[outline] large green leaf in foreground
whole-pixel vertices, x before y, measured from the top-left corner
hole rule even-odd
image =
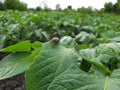
[[[78,57],[74,51],[74,49],[68,48],[65,47],[65,46],[54,44],[53,44],[48,43],[44,44],[42,53],[38,57],[35,62],[27,72],[26,70],[26,80],[27,90],[120,90],[120,69],[114,69],[109,75],[100,71],[101,68],[98,68],[99,62],[96,66],[92,63],[90,64],[93,64],[91,68],[88,72],[86,72],[82,70],[77,66],[76,62],[78,58]],[[93,62],[95,61],[91,61]]]
[[[48,90],[120,90],[120,70],[116,70],[110,75],[112,76],[108,76],[101,73],[95,73],[89,74],[83,71],[82,71],[77,67],[73,67],[71,68],[65,72],[60,75],[60,76],[55,79],[54,80],[54,81],[49,89],[45,89]],[[40,90],[42,89],[37,89]]]
[[[59,77],[62,77],[60,76],[74,65],[77,63],[77,58],[78,58],[76,54],[73,49],[64,47],[65,46],[54,44],[56,43],[47,43],[43,45],[43,49],[41,54],[40,55],[36,60],[36,62],[32,65],[31,66],[30,71],[29,69],[26,73],[26,80],[27,90],[50,90],[51,87],[53,87],[53,84],[55,80]],[[60,90],[62,90],[61,88]]]

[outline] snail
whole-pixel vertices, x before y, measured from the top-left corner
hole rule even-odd
[[[50,42],[52,42],[54,44],[58,44],[60,40],[58,37],[53,37]]]

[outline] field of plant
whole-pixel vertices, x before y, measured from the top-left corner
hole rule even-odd
[[[51,38],[56,36],[57,37],[61,38],[64,36],[70,36],[74,38],[75,36],[79,34],[83,35],[84,32],[84,37],[88,37],[88,36],[94,40],[99,40],[104,42],[108,41],[119,41],[119,37],[120,33],[119,31],[120,27],[120,19],[119,21],[120,16],[110,14],[84,14],[76,13],[52,12],[40,12],[42,13],[34,12],[23,12],[13,11],[10,11],[6,12],[0,12],[0,48],[5,47],[12,44],[17,43],[24,40],[36,41],[45,42],[50,40]]]
[[[0,61],[0,80],[6,79],[21,73],[25,72],[25,76],[26,90],[120,90],[120,16],[112,14],[98,13],[87,14],[71,12],[25,12],[11,11],[6,12],[0,12],[0,52],[7,53],[11,53]]]

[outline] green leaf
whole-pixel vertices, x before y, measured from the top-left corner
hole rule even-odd
[[[18,24],[10,24],[10,26],[9,24],[7,28],[8,34],[13,34],[15,32],[19,31],[19,27]]]
[[[7,35],[0,35],[0,49],[4,46],[6,38],[7,38]]]
[[[120,36],[116,36],[116,37],[109,39],[108,40],[115,42],[113,41],[120,42]]]
[[[91,59],[95,58],[95,53],[96,55],[94,47],[93,49],[81,49],[79,52],[80,56],[84,59],[90,60]]]
[[[6,56],[3,60],[0,61],[0,80],[8,78],[14,76],[23,72],[27,70],[27,68],[28,70],[30,66],[34,61],[37,56],[41,51],[41,48],[38,49],[38,50],[31,52],[33,53],[30,53],[26,52],[28,53],[24,52],[16,53]]]
[[[119,78],[120,74],[119,75],[120,71],[120,70],[115,70],[112,74],[111,76],[104,75],[103,73],[94,73],[90,74],[80,70],[78,67],[73,67],[67,70],[54,80],[54,81],[49,89],[45,89],[48,90],[119,90],[120,88],[120,76]]]
[[[12,54],[7,56],[2,60],[0,62],[0,80],[5,79],[10,77],[21,73],[25,71],[25,70],[29,68],[29,67],[32,62],[33,61],[28,60],[24,60],[24,58],[30,55],[30,53],[14,53],[16,54]]]
[[[97,57],[101,62],[106,63],[111,59],[115,58],[117,58],[115,59],[120,61],[119,59],[120,49],[120,44],[118,43],[109,43],[107,44],[102,44],[97,47],[96,48],[96,53]]]
[[[73,49],[64,47],[64,46],[59,44],[55,45],[51,44],[51,41],[50,43],[46,43],[43,45],[43,49],[41,53],[38,57],[33,65],[31,65],[31,68],[27,71],[26,72],[26,81],[27,89],[30,90],[51,90],[49,89],[52,85],[52,84],[57,77],[58,77],[68,69],[75,64],[77,64],[77,58],[78,58],[76,54]]]
[[[120,32],[115,32],[117,31],[109,30],[111,31],[104,32],[100,35],[103,37],[104,37],[104,38],[109,40],[110,41],[115,42],[119,42],[120,40]]]
[[[21,42],[16,44],[5,48],[1,50],[0,51],[1,52],[16,52],[29,51],[31,50],[31,45],[29,41],[23,41]]]
[[[38,41],[33,42],[35,43],[31,43],[32,48],[37,49],[41,47],[42,47],[42,43]]]
[[[100,60],[96,58],[95,49],[85,49],[87,50],[82,50],[80,51],[80,55],[82,58],[82,59],[91,64],[95,66],[101,70],[105,71],[103,72],[109,75],[111,74],[110,70],[102,64]],[[83,64],[82,66],[84,66]],[[81,64],[82,64],[82,63],[81,62]]]
[[[72,37],[68,36],[64,36],[64,37],[60,39],[60,42],[67,47],[73,47],[74,46],[73,39]]]
[[[93,34],[82,31],[82,32],[79,33],[75,38],[76,42],[78,42],[81,41],[79,42],[89,43],[90,41],[95,39],[95,35]]]

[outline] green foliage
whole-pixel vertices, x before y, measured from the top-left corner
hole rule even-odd
[[[105,11],[108,12],[112,12],[113,10],[113,3],[111,2],[107,2],[109,3],[105,3],[104,8],[105,6]]]
[[[27,4],[24,3],[19,1],[20,0],[5,0],[4,3],[7,9],[19,10],[22,11],[27,10]]]
[[[0,1],[0,10],[3,10],[1,11],[6,10],[6,5],[3,5],[5,4]]]
[[[118,13],[119,15],[120,11],[120,1],[118,0],[117,1],[114,5],[112,2],[105,3],[104,7],[105,11],[106,12],[112,13],[110,12]]]
[[[119,86],[120,82],[119,83],[120,65],[120,33],[119,28],[120,30],[119,20],[120,16],[113,14],[95,14],[97,13],[92,14],[72,12],[44,12],[40,13],[34,12],[27,12],[9,11],[7,12],[0,12],[0,41],[0,48],[2,48],[0,52],[7,52],[11,53],[0,61],[0,80],[2,80],[16,75],[25,72],[26,86],[27,90],[114,90],[119,90]],[[53,37],[61,37],[57,38],[50,39]],[[39,42],[41,40],[43,44]]]
[[[2,80],[8,78],[12,76],[14,76],[21,73],[30,68],[30,66],[34,61],[34,60],[39,53],[40,53],[41,49],[40,46],[41,48],[41,43],[35,42],[36,43],[31,43],[27,41],[22,41],[24,42],[21,42],[15,45],[13,45],[1,50],[0,52],[15,52],[7,56],[1,61],[0,62],[0,80]],[[39,46],[39,49],[35,50],[37,49],[32,50],[30,49],[35,47],[38,46]]]
[[[19,74],[23,72],[27,69],[28,69],[31,64],[33,61],[27,60],[24,59],[30,55],[30,53],[26,53],[28,52],[24,53],[18,53],[12,54],[4,58],[0,63],[0,69],[1,67],[0,72],[0,80],[2,80],[13,76]]]
[[[72,6],[70,4],[67,8],[70,10],[72,10]]]
[[[4,47],[20,42],[20,41],[29,40],[32,42],[37,41],[45,42],[50,40],[53,37],[58,37],[62,38],[64,36],[68,36],[75,37],[79,34],[81,38],[82,39],[78,40],[78,43],[83,44],[87,44],[91,42],[92,42],[90,46],[98,45],[100,41],[101,42],[106,42],[115,41],[119,41],[119,37],[120,33],[119,28],[119,16],[112,14],[111,15],[105,14],[94,14],[96,13],[90,14],[86,14],[82,13],[80,14],[76,12],[43,12],[43,11],[39,13],[40,12],[24,12],[12,11],[9,11],[5,12],[0,12],[0,41],[0,48]]]
[[[41,11],[42,9],[42,8],[38,6],[37,8],[36,6],[36,11]]]
[[[103,74],[96,70],[95,69],[95,73],[91,74],[84,72],[77,67],[71,67],[73,68],[69,69],[58,77],[58,78],[55,79],[51,86],[48,90],[62,90],[60,89],[65,90],[97,90],[95,89],[100,90],[119,90],[119,78],[117,74],[119,71],[120,70],[115,70],[111,76],[110,77]]]
[[[76,63],[77,63],[77,56],[75,52],[71,48],[67,48],[62,45],[54,45],[50,43],[46,43],[45,45],[44,43],[43,49],[40,56],[39,55],[37,59],[36,57],[36,61],[26,73],[26,78],[27,76],[26,80],[27,88],[29,90],[38,89],[43,90],[47,90],[48,88],[48,90],[53,86],[52,82],[53,83],[55,79],[61,75],[61,74],[65,72],[70,68]],[[33,86],[34,84],[34,88]],[[37,77],[39,78],[36,78]],[[32,82],[34,83],[31,83]]]
[[[70,12],[68,13],[74,12],[74,9],[73,11],[71,4],[70,6],[69,4],[69,6],[61,11],[66,12]],[[76,12],[76,9],[75,11]]]
[[[84,7],[80,7],[82,8],[78,8],[77,11],[81,13],[92,13],[92,8],[90,7],[86,8]]]
[[[19,51],[19,47],[18,46],[18,51],[14,50],[13,48],[14,46],[16,50],[16,46],[21,45],[21,43],[25,43],[29,41],[25,41],[9,47],[10,48],[12,47],[12,52],[16,51],[16,52],[4,58],[0,63],[0,78],[1,80],[15,75],[21,73],[25,70],[26,80],[26,84],[27,90],[34,90],[32,89],[39,90],[59,90],[63,89],[75,90],[73,89],[82,90],[80,89],[87,90],[85,89],[92,90],[111,90],[113,89],[118,90],[119,88],[119,81],[120,65],[119,67],[120,59],[120,55],[119,57],[120,51],[120,43],[114,42],[101,44],[95,47],[91,48],[84,49],[80,49],[79,52],[75,50],[75,39],[70,37],[63,37],[58,43],[48,42],[43,44],[42,51],[41,50],[41,44],[40,42],[30,43],[32,48],[37,46],[37,48],[34,48],[32,51],[28,52]]]
[[[16,52],[26,51],[30,51],[31,49],[31,45],[29,41],[24,41],[22,42],[18,43],[20,44],[13,45],[1,50],[0,51],[5,52],[13,52],[14,50],[14,52],[18,51]],[[23,48],[23,46],[24,46],[24,47]],[[19,48],[18,49],[18,47],[19,47]]]

